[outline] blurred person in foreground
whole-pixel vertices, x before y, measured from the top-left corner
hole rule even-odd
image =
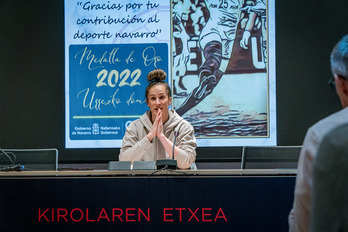
[[[348,123],[337,127],[327,134],[323,139],[318,149],[318,152],[315,158],[313,166],[313,189],[311,221],[310,224],[311,227],[310,232],[339,232],[348,231],[348,182],[347,178],[348,174]]]
[[[330,86],[335,90],[339,97],[343,109],[321,120],[308,129],[303,143],[303,147],[300,153],[298,165],[298,172],[295,186],[293,207],[290,212],[289,217],[289,232],[296,232],[309,231],[310,225],[313,176],[313,162],[318,150],[319,144],[324,136],[335,127],[348,123],[348,41],[348,35],[346,35],[336,44],[331,53],[330,59],[331,69],[333,75],[329,82]]]

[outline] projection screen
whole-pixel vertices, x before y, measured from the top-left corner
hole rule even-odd
[[[198,146],[234,146],[257,145],[276,145],[275,40],[275,15],[274,0],[267,1],[257,0],[248,1],[240,0],[163,0],[149,1],[65,0],[65,134],[66,148],[116,148],[122,146],[122,139],[128,124],[142,115],[148,108],[145,97],[145,89],[148,83],[146,77],[149,72],[155,69],[163,69],[167,74],[167,80],[172,90],[172,108],[192,124],[195,130]]]

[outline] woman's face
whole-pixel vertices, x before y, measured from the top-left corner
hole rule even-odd
[[[161,110],[162,114],[162,118],[163,122],[167,121],[169,117],[168,112],[168,108],[170,104],[171,106],[171,97],[168,97],[165,86],[163,85],[157,84],[152,87],[149,91],[147,102],[148,107],[149,107],[152,114],[152,121],[154,121],[159,110]]]

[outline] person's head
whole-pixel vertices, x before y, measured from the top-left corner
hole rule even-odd
[[[165,81],[167,75],[164,71],[160,69],[157,69],[152,71],[147,75],[147,79],[149,82],[149,84],[146,89],[145,94],[147,105],[149,106],[152,116],[152,120],[154,120],[159,109],[161,109],[162,114],[162,118],[164,122],[169,119],[168,109],[169,105],[171,105],[172,98],[171,97],[171,91],[169,86],[168,83],[164,82],[164,79]]]
[[[342,107],[347,107],[348,105],[348,35],[346,35],[336,44],[331,53],[330,60],[331,67],[332,73],[334,77],[334,82],[336,89],[336,91],[339,96],[341,103]]]

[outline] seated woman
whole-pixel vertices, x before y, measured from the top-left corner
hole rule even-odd
[[[167,109],[171,103],[171,91],[167,83],[165,82],[166,74],[163,70],[159,69],[150,72],[147,77],[149,84],[145,91],[146,101],[150,109],[138,119],[132,122],[127,128],[122,144],[119,156],[119,161],[153,161],[161,159],[172,159],[173,145],[176,131],[178,133],[174,150],[174,158],[177,162],[178,168],[183,169],[190,168],[196,158],[196,139],[194,135],[194,130],[191,124],[178,115],[174,110]]]

